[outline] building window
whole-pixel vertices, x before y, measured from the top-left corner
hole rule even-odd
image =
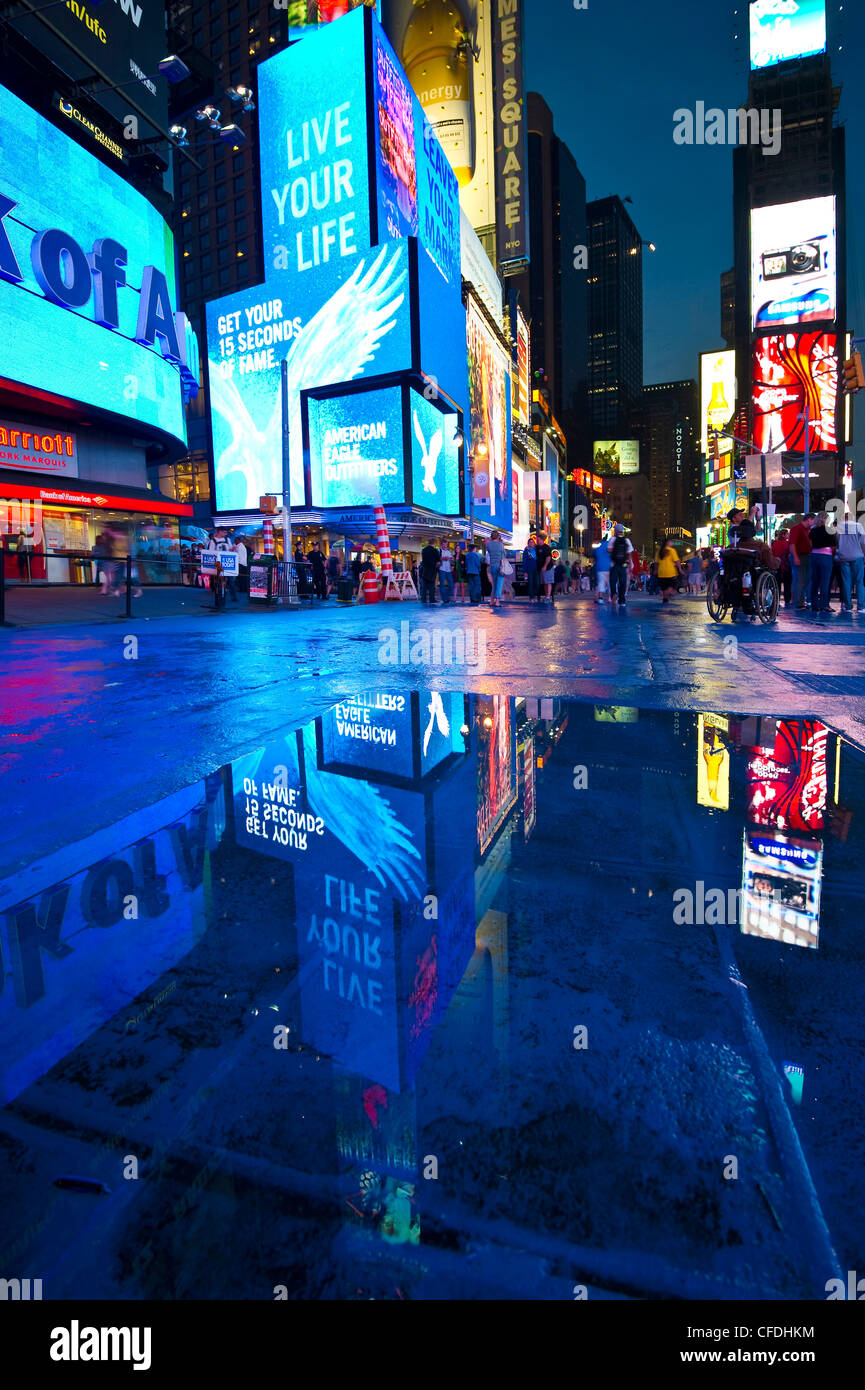
[[[235,220],[234,229],[235,235],[239,237],[245,235],[246,231],[246,219],[242,217]]]
[[[228,231],[227,227],[221,227],[217,229],[216,236],[216,240],[217,246],[224,246],[228,240]]]
[[[201,291],[203,295],[206,295],[212,291],[213,287],[213,277],[211,274],[207,274],[202,277],[201,286]]]

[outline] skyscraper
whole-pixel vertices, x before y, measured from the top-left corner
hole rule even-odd
[[[654,541],[676,527],[695,532],[701,504],[701,487],[699,445],[699,398],[697,381],[691,380],[645,385],[639,413],[641,425],[641,469],[648,475],[651,491],[652,530]]]
[[[617,439],[626,435],[628,413],[641,398],[643,367],[642,238],[619,197],[614,195],[588,203],[586,211],[588,243],[588,394],[590,419],[594,439]]]
[[[780,149],[768,155],[760,143],[745,144],[734,150],[735,341],[740,400],[749,410],[749,437],[757,447],[785,454],[787,468],[803,480],[807,436],[812,505],[836,493],[844,466],[843,397],[838,388],[838,356],[843,357],[846,326],[845,131],[837,122],[841,89],[833,85],[828,51],[813,52],[815,27],[800,17],[781,26],[764,0],[750,5],[752,40],[748,103],[751,109],[780,113]],[[800,511],[804,500],[802,487],[795,483],[774,495],[779,513]]]
[[[549,107],[538,93],[527,94],[531,266],[518,279],[520,297],[530,317],[532,369],[544,372],[543,388],[549,391],[551,409],[563,428],[567,439],[569,468],[589,466],[591,443],[586,426],[587,350],[587,274],[574,252],[586,243],[585,182],[568,147],[556,136]]]

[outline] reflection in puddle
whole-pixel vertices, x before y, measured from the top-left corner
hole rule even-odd
[[[46,1282],[46,1297],[570,1298],[575,1284],[633,1295],[813,1298],[833,1272],[814,1209],[803,1207],[802,1147],[840,1259],[854,1258],[863,1233],[851,1172],[865,1127],[851,1078],[861,1044],[863,971],[857,851],[862,834],[863,758],[816,720],[657,712],[546,699],[429,692],[363,694],[225,767],[201,783],[25,869],[0,889],[2,1110],[0,1148],[8,1218],[0,1264]],[[106,1185],[97,1205],[60,1178],[72,1174]]]

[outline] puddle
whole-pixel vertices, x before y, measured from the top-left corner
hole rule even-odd
[[[29,866],[0,889],[2,1096],[0,1158],[5,1214],[0,1260],[7,1275],[42,1278],[45,1298],[471,1299],[609,1297],[814,1298],[865,1249],[857,1167],[865,1130],[859,1073],[865,1028],[861,876],[865,798],[862,754],[820,723],[431,692],[368,694],[231,763],[195,786]]]

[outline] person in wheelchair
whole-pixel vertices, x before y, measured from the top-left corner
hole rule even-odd
[[[731,620],[737,621],[740,607],[736,601],[739,595],[743,614],[752,621],[756,621],[753,600],[757,575],[762,569],[775,570],[780,567],[780,560],[772,554],[771,548],[756,536],[756,529],[753,522],[744,516],[740,509],[735,509],[727,516],[731,523],[730,534],[737,539],[737,544],[724,549],[723,554],[725,586],[731,594]],[[749,580],[744,580],[747,572]]]

